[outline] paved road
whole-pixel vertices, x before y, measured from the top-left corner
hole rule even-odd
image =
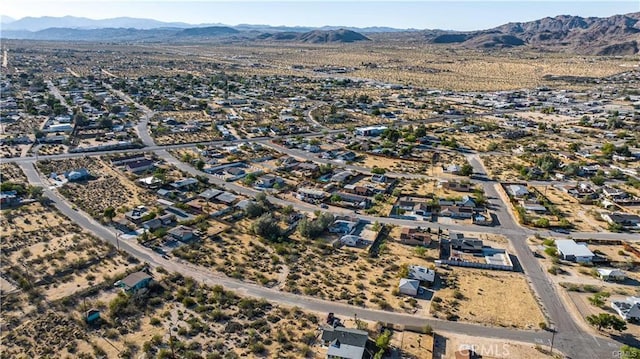
[[[80,210],[74,210],[72,206],[53,189],[43,182],[33,164],[21,163],[20,166],[27,177],[30,184],[44,187],[43,195],[50,199],[59,211],[86,230],[128,253],[154,267],[161,266],[170,271],[176,271],[209,285],[219,284],[240,294],[265,299],[269,301],[291,306],[296,306],[306,310],[322,313],[333,312],[340,316],[351,317],[355,314],[362,319],[417,326],[431,325],[435,329],[482,337],[489,337],[534,343],[542,341],[547,342],[550,338],[549,332],[540,331],[530,331],[491,327],[465,323],[452,322],[418,317],[413,315],[361,308],[305,296],[282,292],[276,289],[268,288],[255,284],[232,279],[211,271],[210,269],[198,266],[179,260],[166,260],[156,253],[147,248],[140,246],[134,241],[116,239],[116,231],[105,227]]]

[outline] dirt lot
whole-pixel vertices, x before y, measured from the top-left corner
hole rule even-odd
[[[440,304],[433,301],[431,308],[432,315],[443,318],[449,317],[464,321],[478,322],[489,325],[511,327],[526,329],[539,329],[539,323],[545,321],[544,317],[538,305],[524,276],[520,274],[507,272],[452,267],[447,271],[442,271],[442,275],[447,277],[448,287],[435,292],[435,297],[441,298]],[[505,300],[508,296],[509,302]]]
[[[238,222],[218,235],[211,238],[207,238],[196,244],[183,246],[173,252],[176,256],[197,264],[210,267],[231,277],[259,283],[263,285],[272,286],[276,285],[281,277],[280,273],[285,273],[281,258],[276,253],[276,249],[261,241],[250,230],[251,221],[246,219]],[[213,225],[216,221],[210,221]]]
[[[0,176],[1,182],[26,182],[27,178],[22,171],[16,164],[10,163],[0,164]]]
[[[512,167],[516,165],[521,165],[526,166],[530,163],[512,154],[493,154],[490,156],[483,156],[482,159],[486,168],[488,169],[490,176],[504,182],[513,181],[518,181],[519,175],[517,171]]]
[[[490,359],[509,359],[513,358],[524,359],[536,359],[550,357],[537,350],[534,345],[527,343],[522,343],[510,341],[508,342],[495,339],[474,337],[453,333],[445,333],[437,333],[446,339],[446,358],[454,358],[456,350],[464,350],[471,347],[475,348],[475,352],[483,358]]]
[[[380,309],[401,311],[426,315],[428,310],[428,301],[395,295],[399,279],[398,274],[403,264],[421,265],[427,267],[432,266],[432,262],[419,256],[413,247],[406,246],[389,241],[385,242],[385,248],[378,258],[369,258],[367,250],[345,247],[338,249],[328,245],[319,240],[312,242],[294,237],[294,242],[288,247],[284,257],[290,273],[283,289],[292,292],[315,296],[325,299]]]
[[[408,331],[403,331],[397,332],[397,331],[393,333],[391,344],[394,348],[398,348],[405,358],[420,359],[429,359],[433,358],[433,336],[431,335],[420,334]]]
[[[52,172],[62,173],[69,170],[81,168],[87,168],[89,172],[94,178],[80,182],[68,183],[59,189],[59,192],[75,205],[95,218],[101,218],[105,209],[111,207],[116,209],[131,208],[143,204],[149,205],[154,202],[155,198],[151,193],[137,186],[121,172],[115,169],[100,158],[88,158],[71,159],[56,161],[47,161],[39,162],[38,167],[45,176]]]
[[[90,286],[103,278],[128,268],[129,262],[114,252],[112,247],[84,232],[75,224],[50,207],[45,207],[37,202],[14,209],[4,211],[2,223],[3,236],[7,241],[3,248],[3,254],[5,270],[15,271],[19,282],[20,272],[35,281],[51,276],[59,278],[46,280],[42,287],[44,296],[50,300],[54,300],[67,296],[80,289]],[[69,269],[70,273],[64,274]]]
[[[134,297],[118,294],[119,290],[109,286],[85,298],[66,298],[64,302],[53,304],[40,315],[26,319],[3,330],[2,343],[3,356],[27,358],[48,357],[87,357],[102,356],[111,358],[120,357],[169,357],[174,350],[176,357],[182,358],[217,353],[221,355],[231,352],[244,357],[304,357],[310,350],[307,345],[312,345],[317,334],[316,327],[318,320],[314,314],[305,313],[298,309],[272,305],[268,302],[241,297],[220,287],[206,287],[180,275],[157,273],[152,273],[155,282],[150,285],[149,290]],[[87,326],[81,320],[82,308],[96,308],[101,311],[99,323]],[[44,342],[48,345],[38,345]]]
[[[156,115],[152,121],[153,126],[150,131],[153,134],[156,144],[162,145],[166,144],[185,143],[202,142],[222,139],[218,131],[213,124],[212,119],[207,115],[201,111],[174,111],[170,112],[162,112]],[[172,118],[180,123],[185,124],[189,121],[197,121],[201,123],[200,130],[193,132],[180,132],[172,133],[171,128],[161,124],[161,121],[166,118]]]
[[[541,187],[539,186],[535,188],[546,196],[563,214],[563,218],[567,219],[574,227],[575,231],[594,232],[603,231],[605,228],[602,228],[603,222],[596,222],[591,216],[587,215],[587,212],[595,208],[594,206],[580,204],[575,198],[565,193],[560,189],[551,186]]]

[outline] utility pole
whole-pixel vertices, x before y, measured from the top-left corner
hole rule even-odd
[[[552,328],[552,336],[550,344],[550,353],[552,357],[553,355],[553,349],[555,336],[556,330],[555,328]]]
[[[118,252],[120,251],[119,240],[119,233],[117,233],[117,230],[115,234],[115,235],[117,247]]]

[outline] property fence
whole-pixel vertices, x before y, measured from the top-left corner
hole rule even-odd
[[[485,263],[473,262],[462,260],[440,259],[435,261],[436,266],[440,266],[447,265],[483,269],[498,270],[513,271],[514,267],[509,255],[509,253],[505,251],[504,253],[505,263],[501,264],[493,263]]]

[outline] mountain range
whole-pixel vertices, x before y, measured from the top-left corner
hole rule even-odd
[[[640,12],[602,18],[561,15],[527,22],[508,23],[491,29],[467,32],[440,30],[397,29],[384,27],[359,28],[327,26],[322,28],[251,25],[226,26],[221,24],[205,24],[195,25],[177,22],[170,23],[154,20],[123,17],[101,20],[72,17],[29,17],[17,20],[2,16],[0,38],[15,39],[129,42],[166,42],[223,40],[227,42],[240,41],[293,42],[321,44],[326,43],[350,43],[363,41],[384,42],[406,42],[420,44],[431,44],[483,50],[522,47],[545,51],[558,51],[598,55],[631,55],[640,53]]]

